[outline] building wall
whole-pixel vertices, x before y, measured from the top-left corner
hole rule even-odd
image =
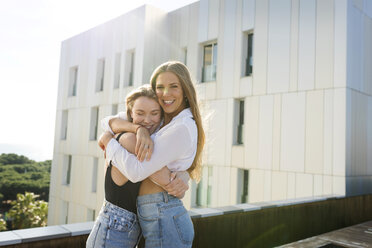
[[[348,195],[372,192],[372,158],[371,154],[372,144],[372,110],[371,106],[372,98],[372,33],[372,3],[369,1],[357,1],[348,1],[347,22],[348,29],[347,37],[348,50],[347,57],[347,85],[346,90],[347,104],[346,108],[347,112],[346,125],[346,145],[347,149],[346,160],[346,190]]]
[[[119,111],[123,111],[125,95],[132,89],[148,82],[152,72],[159,64],[167,60],[179,60],[186,63],[194,79],[203,116],[207,142],[203,154],[204,164],[202,182],[197,186],[194,182],[184,199],[186,207],[223,206],[240,203],[244,182],[248,184],[248,202],[272,201],[311,196],[335,194],[343,195],[369,192],[371,188],[372,156],[368,153],[372,145],[372,76],[370,68],[372,62],[371,5],[369,1],[333,0],[203,0],[168,13],[149,6],[144,6],[115,19],[67,40],[62,43],[55,142],[50,198],[49,224],[62,224],[68,204],[68,223],[89,219],[93,208],[97,216],[104,197],[103,188],[104,161],[96,141],[89,141],[91,107],[99,107],[99,119],[112,113],[113,104],[118,104]],[[217,43],[217,71],[215,80],[202,82],[204,45]],[[253,33],[253,71],[250,76],[244,76],[247,33]],[[135,50],[134,86],[124,87],[128,61],[123,54]],[[68,97],[68,83],[69,71],[72,66],[79,66],[77,96]],[[95,92],[97,60],[105,57],[104,91]],[[244,123],[242,145],[236,142],[239,111],[237,102],[244,99]],[[72,156],[71,182],[69,186],[63,185],[64,163],[67,154]],[[114,90],[115,70],[115,57],[121,53],[120,68],[120,87]],[[91,192],[94,158],[98,158],[97,193]],[[62,112],[68,110],[67,139],[60,140],[62,125]]]

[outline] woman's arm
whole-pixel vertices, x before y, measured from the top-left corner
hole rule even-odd
[[[184,124],[179,124],[181,125],[174,126],[155,136],[154,144],[155,142],[157,144],[150,161],[145,161],[141,162],[137,160],[137,158],[119,145],[116,140],[112,139],[112,136],[107,136],[103,141],[106,148],[106,152],[107,158],[113,162],[113,165],[117,167],[127,178],[133,182],[138,182],[148,177],[166,165],[171,163],[184,157],[184,154],[197,145],[195,140],[192,137],[188,129]]]
[[[166,190],[170,194],[182,198],[189,187],[188,182],[190,178],[188,172],[184,171],[173,173],[165,166],[162,169],[156,172],[149,177],[152,181],[159,185]],[[124,133],[119,140],[120,145],[127,149],[128,152],[133,153],[135,148],[136,140],[136,136],[132,133]],[[123,180],[127,178],[122,174],[120,174]],[[117,135],[114,136],[117,137]]]
[[[134,124],[126,119],[126,115],[124,112],[120,112],[114,116],[107,116],[101,120],[101,125],[104,131],[108,131],[112,134],[120,133],[125,132],[130,132],[136,134],[136,140],[137,140],[133,154],[136,154],[138,159],[142,161],[146,158],[150,160],[153,150],[154,145],[149,133],[147,129],[138,124]]]

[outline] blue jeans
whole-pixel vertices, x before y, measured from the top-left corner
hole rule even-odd
[[[194,236],[194,230],[192,221],[187,211],[184,207],[182,201],[175,197],[171,196],[165,192],[140,196],[137,197],[137,212],[143,235],[145,239],[145,248],[152,248],[159,247],[166,248],[186,248],[191,247]]]
[[[86,245],[87,248],[105,247],[110,247],[114,248],[118,247],[125,248],[131,248],[135,247],[138,241],[141,232],[136,214],[121,208],[105,200],[98,217],[97,218],[90,234],[87,240]]]

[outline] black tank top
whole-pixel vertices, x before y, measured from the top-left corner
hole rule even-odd
[[[111,161],[106,171],[105,180],[105,197],[107,201],[115,205],[127,210],[136,214],[137,210],[136,209],[136,200],[139,192],[140,182],[134,183],[127,181],[123,186],[118,186],[113,180],[111,176],[111,172],[112,166]],[[117,137],[120,138],[120,136]]]

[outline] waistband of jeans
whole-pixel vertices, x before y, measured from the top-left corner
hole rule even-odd
[[[137,204],[141,204],[156,203],[164,202],[166,203],[174,201],[179,201],[181,202],[178,198],[168,194],[167,192],[160,192],[158,193],[150,194],[138,196],[137,199]]]
[[[103,205],[102,209],[110,212],[121,217],[125,217],[132,221],[137,220],[137,215],[134,213],[128,210],[122,208],[109,202],[106,200],[105,199]]]

